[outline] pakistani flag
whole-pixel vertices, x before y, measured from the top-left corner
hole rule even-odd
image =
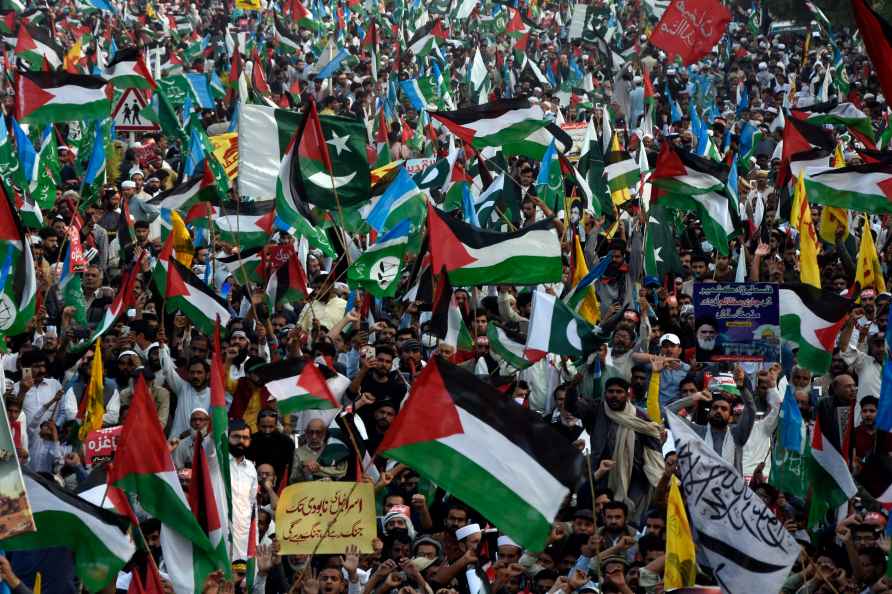
[[[366,152],[367,132],[363,124],[358,120],[336,116],[321,116],[321,139],[317,139],[330,156],[332,175],[318,167],[321,163],[308,155],[322,156],[323,147],[310,145],[309,136],[302,150],[300,142],[295,145],[300,158],[291,160],[287,171],[283,170],[283,160],[290,155],[289,147],[302,127],[303,117],[301,113],[264,106],[244,104],[239,109],[239,139],[243,146],[253,148],[239,152],[239,192],[258,201],[275,200],[277,193],[277,185],[281,171],[289,176],[288,180],[282,179],[284,192],[293,211],[302,212],[298,204],[302,202],[337,212],[334,187],[342,209],[368,201],[371,180]]]
[[[392,297],[396,294],[407,248],[412,225],[408,219],[404,219],[391,230],[382,236],[371,246],[348,268],[347,275],[349,286],[363,289],[379,298]]]
[[[565,498],[576,489],[582,476],[583,460],[579,453],[538,415],[505,398],[492,386],[479,380],[469,372],[435,356],[414,383],[408,398],[380,444],[378,454],[402,462],[477,510],[497,527],[524,547],[539,551],[545,545],[553,522]]]
[[[52,209],[56,199],[56,188],[59,184],[60,168],[57,149],[57,142],[52,126],[47,126],[44,130],[35,165],[36,173],[30,185],[30,193],[37,206],[42,209]],[[2,145],[0,145],[0,153],[2,153]]]
[[[659,203],[652,203],[647,215],[648,217],[645,236],[644,267],[645,278],[661,286],[666,275],[680,274],[683,272],[680,260],[675,245],[675,231],[672,224],[674,217],[672,212]]]
[[[548,353],[577,357],[583,355],[583,339],[592,332],[592,326],[575,313],[569,306],[553,295],[538,290],[534,293],[525,352],[526,359],[538,360]]]
[[[613,207],[609,189],[606,183],[605,175],[604,148],[598,136],[594,117],[590,117],[585,135],[583,139],[577,164],[579,172],[586,181],[592,197],[590,205],[596,216],[613,212]]]

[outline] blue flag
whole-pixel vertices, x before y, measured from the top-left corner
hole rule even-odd
[[[87,168],[84,179],[84,185],[91,185],[105,169],[106,164],[105,141],[102,125],[98,120],[95,125],[95,137],[93,145],[93,150]]]
[[[803,444],[803,436],[802,428],[804,424],[804,420],[798,407],[796,401],[793,391],[792,384],[788,384],[786,392],[781,406],[779,431],[781,444],[784,449],[797,452],[802,452]]]
[[[12,125],[16,143],[19,161],[24,171],[26,181],[30,183],[34,180],[35,174],[35,164],[37,160],[37,153],[27,134],[20,126],[16,119],[12,117]]]
[[[892,332],[886,332],[886,347],[877,415],[875,423],[877,429],[888,432],[892,431],[892,355]],[[890,310],[889,321],[892,322],[892,310]]]

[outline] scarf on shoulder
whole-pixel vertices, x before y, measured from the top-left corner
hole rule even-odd
[[[628,503],[628,490],[633,470],[636,434],[640,434],[660,441],[660,426],[655,422],[638,417],[635,406],[628,402],[622,411],[613,411],[604,400],[603,404],[604,410],[609,420],[617,425],[616,440],[613,456],[616,465],[608,477],[608,485],[613,491],[616,497]],[[651,486],[656,488],[664,472],[665,462],[661,450],[643,447],[644,467],[643,469]]]

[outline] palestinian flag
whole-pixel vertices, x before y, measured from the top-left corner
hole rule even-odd
[[[281,190],[281,183],[279,183],[273,228],[291,235],[297,238],[306,238],[310,246],[320,249],[327,257],[334,257],[336,253],[324,229],[315,227],[306,216],[294,210],[288,205],[284,203],[284,196]]]
[[[262,255],[263,247],[258,246],[245,249],[238,253],[226,256],[216,257],[216,262],[220,267],[226,271],[228,276],[232,276],[238,284],[244,285],[250,282],[258,283],[262,282],[262,278],[259,269],[262,264]]]
[[[525,357],[536,362],[548,353],[577,357],[583,354],[583,339],[592,332],[592,326],[572,310],[569,305],[552,295],[538,290],[534,292],[525,351]]]
[[[116,88],[140,88],[144,89],[153,88],[157,86],[146,64],[141,49],[134,47],[129,47],[117,51],[112,59],[104,69],[104,78]]]
[[[229,465],[229,457],[221,458],[215,443],[214,435],[201,436],[197,432],[193,438],[192,474],[189,485],[188,496],[189,507],[214,549],[213,555],[219,566],[225,567],[230,564],[228,550],[230,542],[230,530],[229,509],[231,497],[228,493],[229,483],[228,469]],[[224,466],[227,470],[225,482],[223,472]],[[222,381],[218,381],[219,387],[222,388]],[[222,369],[217,369],[218,377]],[[225,466],[220,461],[225,460]]]
[[[304,410],[319,410],[336,409],[340,407],[327,382],[328,381],[318,366],[312,361],[306,362],[298,373],[294,371],[294,361],[287,361],[288,365],[273,364],[267,367],[265,375],[267,379],[272,372],[280,375],[265,384],[266,389],[277,402],[277,407],[281,415],[286,416]]]
[[[877,14],[865,0],[851,0],[856,23],[868,55],[875,66],[876,73],[885,96],[892,97],[892,70],[888,69],[892,61],[892,25]]]
[[[818,497],[812,496],[808,522],[810,529],[822,523],[828,511],[833,510],[845,503],[857,494],[858,489],[851,475],[848,456],[851,449],[850,439],[853,430],[854,410],[849,410],[849,422],[844,426],[836,412],[836,407],[818,407],[812,437],[809,465],[809,479],[814,493],[820,493]]]
[[[360,288],[380,298],[395,296],[399,284],[405,256],[408,247],[411,224],[408,219],[404,219],[390,231],[379,237],[377,241],[363,252],[358,259],[351,264],[347,272],[348,281],[352,288]]]
[[[2,184],[0,184],[0,278],[5,279],[0,290],[0,337],[17,335],[27,330],[28,324],[35,314],[37,291],[37,277],[29,240],[25,235],[16,209],[6,195]]]
[[[200,202],[210,202],[215,204],[220,202],[213,174],[205,162],[203,170],[204,174],[195,176],[168,191],[162,193],[148,202],[162,209],[175,210],[188,217],[191,209]]]
[[[807,173],[805,180],[805,187],[810,201],[819,204],[875,214],[892,213],[892,161],[836,168],[831,168],[815,173]]]
[[[808,153],[814,149],[822,149],[828,156],[833,154],[836,144],[832,134],[820,126],[812,124],[794,117],[785,118],[782,143],[782,172],[777,176],[776,187],[782,187],[790,181],[793,174],[790,169],[791,163],[795,156],[801,153]]]
[[[487,336],[489,340],[491,352],[516,369],[521,370],[528,368],[536,362],[525,357],[525,340],[521,337],[497,325],[493,321],[489,321],[487,328]]]
[[[266,291],[271,311],[275,311],[276,307],[282,304],[295,302],[306,298],[309,294],[307,287],[307,277],[296,253],[292,251],[285,263],[278,267],[270,276],[266,287]]]
[[[473,346],[473,339],[465,323],[462,312],[455,298],[455,293],[447,275],[441,273],[437,285],[437,292],[434,296],[432,314],[430,321],[430,333],[437,337],[445,343],[451,345],[459,350],[470,351]]]
[[[509,284],[528,285],[560,281],[562,274],[560,239],[551,219],[545,219],[515,232],[505,233],[486,231],[450,217],[429,203],[428,214],[433,270],[446,270],[452,283],[458,286]]]
[[[529,135],[549,124],[540,105],[531,103],[527,97],[515,99],[503,99],[454,111],[443,111],[431,112],[430,115],[444,125],[454,134],[475,148],[496,147],[525,140]]]
[[[408,398],[377,449],[379,454],[402,462],[469,505],[522,546],[539,551],[546,543],[553,521],[565,498],[578,487],[583,471],[583,457],[537,414],[516,404],[469,372],[436,357],[425,368],[414,384]]]
[[[552,142],[561,155],[568,153],[573,148],[573,139],[558,125],[550,121],[543,127],[535,130],[526,137],[519,141],[505,143],[502,147],[502,151],[505,157],[518,155],[541,161]]]
[[[301,44],[298,38],[292,36],[285,25],[281,21],[278,17],[278,15],[275,15],[274,22],[274,35],[279,48],[284,52],[293,54],[298,53],[301,49]]]
[[[109,116],[111,106],[106,91],[106,81],[100,77],[70,74],[65,72],[19,72],[16,81],[16,117],[20,122],[33,123],[43,123],[88,120],[101,120]]]
[[[136,497],[140,505],[147,513],[161,521],[161,541],[165,562],[176,592],[200,591],[208,574],[218,569],[230,572],[229,563],[223,563],[217,552],[217,548],[192,512],[179,480],[164,433],[144,379],[141,375],[135,385],[131,407],[124,424],[121,438],[108,474],[109,483]],[[215,448],[210,447],[205,451],[209,453]]]
[[[202,331],[209,335],[213,332],[216,319],[224,326],[228,325],[231,315],[226,301],[213,289],[206,284],[188,268],[172,257],[174,234],[170,234],[159,255],[153,273],[154,282],[166,301],[165,307],[170,311],[179,309]]]
[[[431,52],[436,46],[436,39],[447,40],[447,35],[439,18],[416,30],[412,37],[407,41],[406,46],[416,58],[422,58]]]
[[[731,207],[726,191],[728,168],[720,163],[672,147],[670,143],[664,143],[655,168],[651,175],[651,183],[666,192],[659,199],[659,204],[667,208],[681,210],[687,212],[693,211],[697,212],[707,238],[722,255],[728,255],[728,237],[735,232],[734,212]]]
[[[32,26],[23,22],[19,27],[17,41],[15,47],[15,54],[29,63],[30,70],[37,71],[43,70],[45,64],[54,70],[60,67],[63,61],[64,51],[51,36],[48,28]]]
[[[75,572],[88,591],[99,592],[114,580],[137,550],[129,533],[130,522],[127,518],[93,504],[27,468],[23,468],[22,472],[28,500],[37,530],[0,541],[0,545],[6,550],[18,551],[60,547],[68,549],[74,554]]]
[[[218,212],[212,218],[215,231],[218,240],[245,248],[263,246],[270,241],[272,226],[275,221],[275,213],[271,210],[263,214],[236,214],[229,210],[216,211]],[[268,206],[268,202],[263,205]]]
[[[836,343],[837,336],[846,320],[851,306],[851,301],[831,291],[823,290],[804,284],[785,284],[780,287],[780,321],[782,338],[799,344],[798,364],[818,374],[825,374],[829,369],[833,350]]]
[[[870,117],[850,102],[840,103],[834,100],[828,102],[817,104],[801,109],[792,109],[791,113],[794,118],[800,119],[814,125],[838,125],[847,127],[862,138],[868,138],[872,143],[874,139],[874,133]]]
[[[302,211],[298,205],[303,202],[334,211],[339,217],[343,208],[357,205],[368,200],[371,182],[368,159],[366,154],[367,132],[362,122],[353,118],[328,116],[324,129],[314,103],[310,103],[304,116],[281,163],[279,175],[285,199],[298,212]]]

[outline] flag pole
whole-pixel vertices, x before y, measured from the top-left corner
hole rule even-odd
[[[600,538],[598,534],[598,527],[595,496],[595,491],[592,468],[591,455],[591,451],[585,455],[589,485],[590,489],[592,511],[594,543],[596,563],[596,576],[599,583],[601,582],[601,577],[600,542]]]

